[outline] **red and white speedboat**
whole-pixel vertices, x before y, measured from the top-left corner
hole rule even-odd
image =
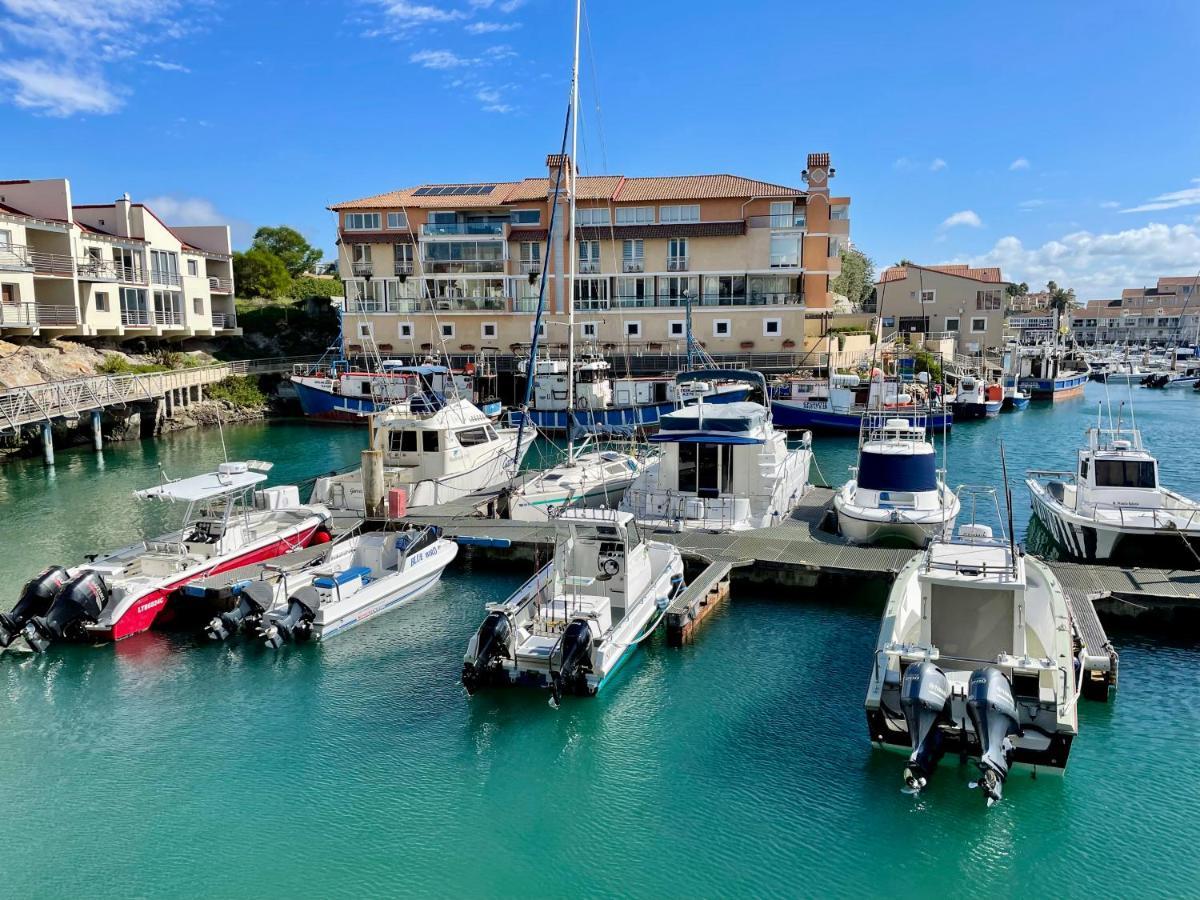
[[[50,568],[27,584],[20,601],[8,616],[0,615],[0,643],[6,643],[19,632],[34,651],[44,651],[52,642],[63,640],[88,642],[118,640],[147,630],[163,610],[174,591],[197,579],[273,558],[313,543],[329,540],[328,511],[322,506],[300,505],[298,489],[290,485],[258,490],[272,464],[254,461],[221,463],[216,472],[170,481],[135,493],[136,498],[186,505],[181,529],[102,555],[72,569]]]

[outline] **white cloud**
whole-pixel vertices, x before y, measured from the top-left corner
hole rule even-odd
[[[947,164],[945,160],[939,157],[934,159],[929,166],[929,170],[932,172],[937,172],[947,168]]]
[[[41,60],[24,60],[0,64],[0,81],[12,82],[11,102],[20,108],[55,117],[66,117],[78,114],[111,114],[121,107],[122,101],[102,79],[66,68],[54,68]]]
[[[1045,205],[1048,201],[1039,198],[1035,198],[1019,202],[1018,205],[1019,208],[1026,211],[1035,209]]]
[[[962,226],[974,228],[979,228],[984,225],[977,213],[972,210],[962,210],[954,213],[948,217],[941,223],[940,228],[944,230]]]
[[[1002,237],[990,250],[969,260],[972,265],[1000,265],[1006,277],[1042,286],[1050,279],[1075,290],[1081,300],[1118,297],[1122,288],[1155,283],[1159,276],[1183,274],[1200,269],[1200,225],[1170,225],[1153,223],[1143,227],[1111,233],[1074,232],[1036,247],[1026,248],[1016,236]]]
[[[1030,169],[1031,165],[1028,159],[1020,157],[1011,162],[1009,166],[1009,171],[1021,171]]]
[[[228,220],[218,212],[212,202],[204,198],[188,197],[177,197],[169,195],[162,195],[149,198],[144,202],[156,215],[169,225],[187,226],[225,224]]]
[[[157,59],[143,60],[145,65],[157,68],[163,71],[183,73],[187,74],[191,72],[190,68],[181,64]]]
[[[409,58],[410,62],[421,66],[425,68],[445,70],[469,65],[476,61],[461,57],[449,50],[423,50],[412,54]]]
[[[1140,205],[1122,210],[1123,213],[1129,213],[1157,211],[1187,206],[1200,205],[1200,178],[1193,178],[1191,184],[1195,186],[1181,190],[1158,195]]]
[[[895,160],[892,165],[893,169],[900,171],[906,171],[912,168],[913,164],[911,160],[907,157],[903,156]]]
[[[1099,204],[1101,208],[1106,209],[1117,209],[1122,205],[1117,201],[1106,201]]]
[[[377,0],[377,4],[381,7],[389,21],[394,26],[403,29],[424,25],[455,21],[465,18],[465,13],[456,9],[448,9],[430,4],[414,3],[403,0]]]
[[[510,45],[504,44],[489,47],[483,51],[483,56],[486,61],[491,62],[497,62],[508,59],[514,58],[518,55]]]
[[[465,28],[468,33],[476,35],[513,31],[521,27],[521,23],[507,23],[484,21],[469,23]]]
[[[515,107],[504,102],[502,93],[498,88],[484,87],[476,90],[475,97],[481,102],[484,111],[503,114],[514,111]]]
[[[507,0],[504,2],[500,3],[498,7],[500,11],[506,14],[510,14],[524,5],[527,0]]]

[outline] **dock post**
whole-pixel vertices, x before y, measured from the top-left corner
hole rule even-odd
[[[102,425],[102,413],[100,409],[92,410],[91,418],[94,449],[100,452],[103,448]]]
[[[365,511],[368,518],[384,518],[384,480],[383,451],[379,450],[369,449],[361,451],[361,469]]]
[[[52,425],[50,421],[45,421],[42,426],[42,440],[45,466],[54,466],[55,462],[53,440]]]

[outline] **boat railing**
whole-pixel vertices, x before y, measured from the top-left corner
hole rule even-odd
[[[1055,470],[1033,469],[1027,471],[1027,477],[1037,480],[1056,479],[1062,480],[1070,485],[1075,485],[1077,477],[1076,472],[1069,470]]]
[[[1136,528],[1173,529],[1185,532],[1193,530],[1200,515],[1200,504],[1191,501],[1187,501],[1176,505],[1152,506],[1133,505],[1120,503],[1101,503],[1089,504],[1085,510],[1075,509],[1076,514],[1095,523],[1112,525],[1114,517],[1122,528]],[[1150,518],[1149,524],[1145,521],[1146,517]],[[1183,516],[1187,517],[1181,522]]]

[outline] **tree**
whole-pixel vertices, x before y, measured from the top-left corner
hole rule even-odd
[[[290,276],[296,277],[309,270],[321,260],[322,251],[314,247],[295,229],[285,225],[276,227],[266,226],[261,227],[256,231],[251,246],[272,253],[281,260]]]
[[[907,258],[902,258],[894,264],[897,267],[904,267],[916,264],[913,261]]]
[[[859,250],[852,248],[841,251],[841,271],[831,283],[831,290],[845,296],[856,306],[861,306],[870,296],[873,286],[875,268],[872,260]]]
[[[284,263],[274,254],[260,247],[252,246],[248,251],[234,253],[233,265],[235,281],[240,295],[244,297],[262,297],[277,299],[286,296],[291,288],[292,280]]]
[[[1061,314],[1075,305],[1075,293],[1073,289],[1062,289],[1057,286],[1056,282],[1050,280],[1047,285],[1047,291],[1050,296],[1049,306]]]
[[[1024,282],[1017,284],[1010,284],[1006,289],[1006,293],[1010,298],[1023,297],[1029,293],[1029,285]]]

